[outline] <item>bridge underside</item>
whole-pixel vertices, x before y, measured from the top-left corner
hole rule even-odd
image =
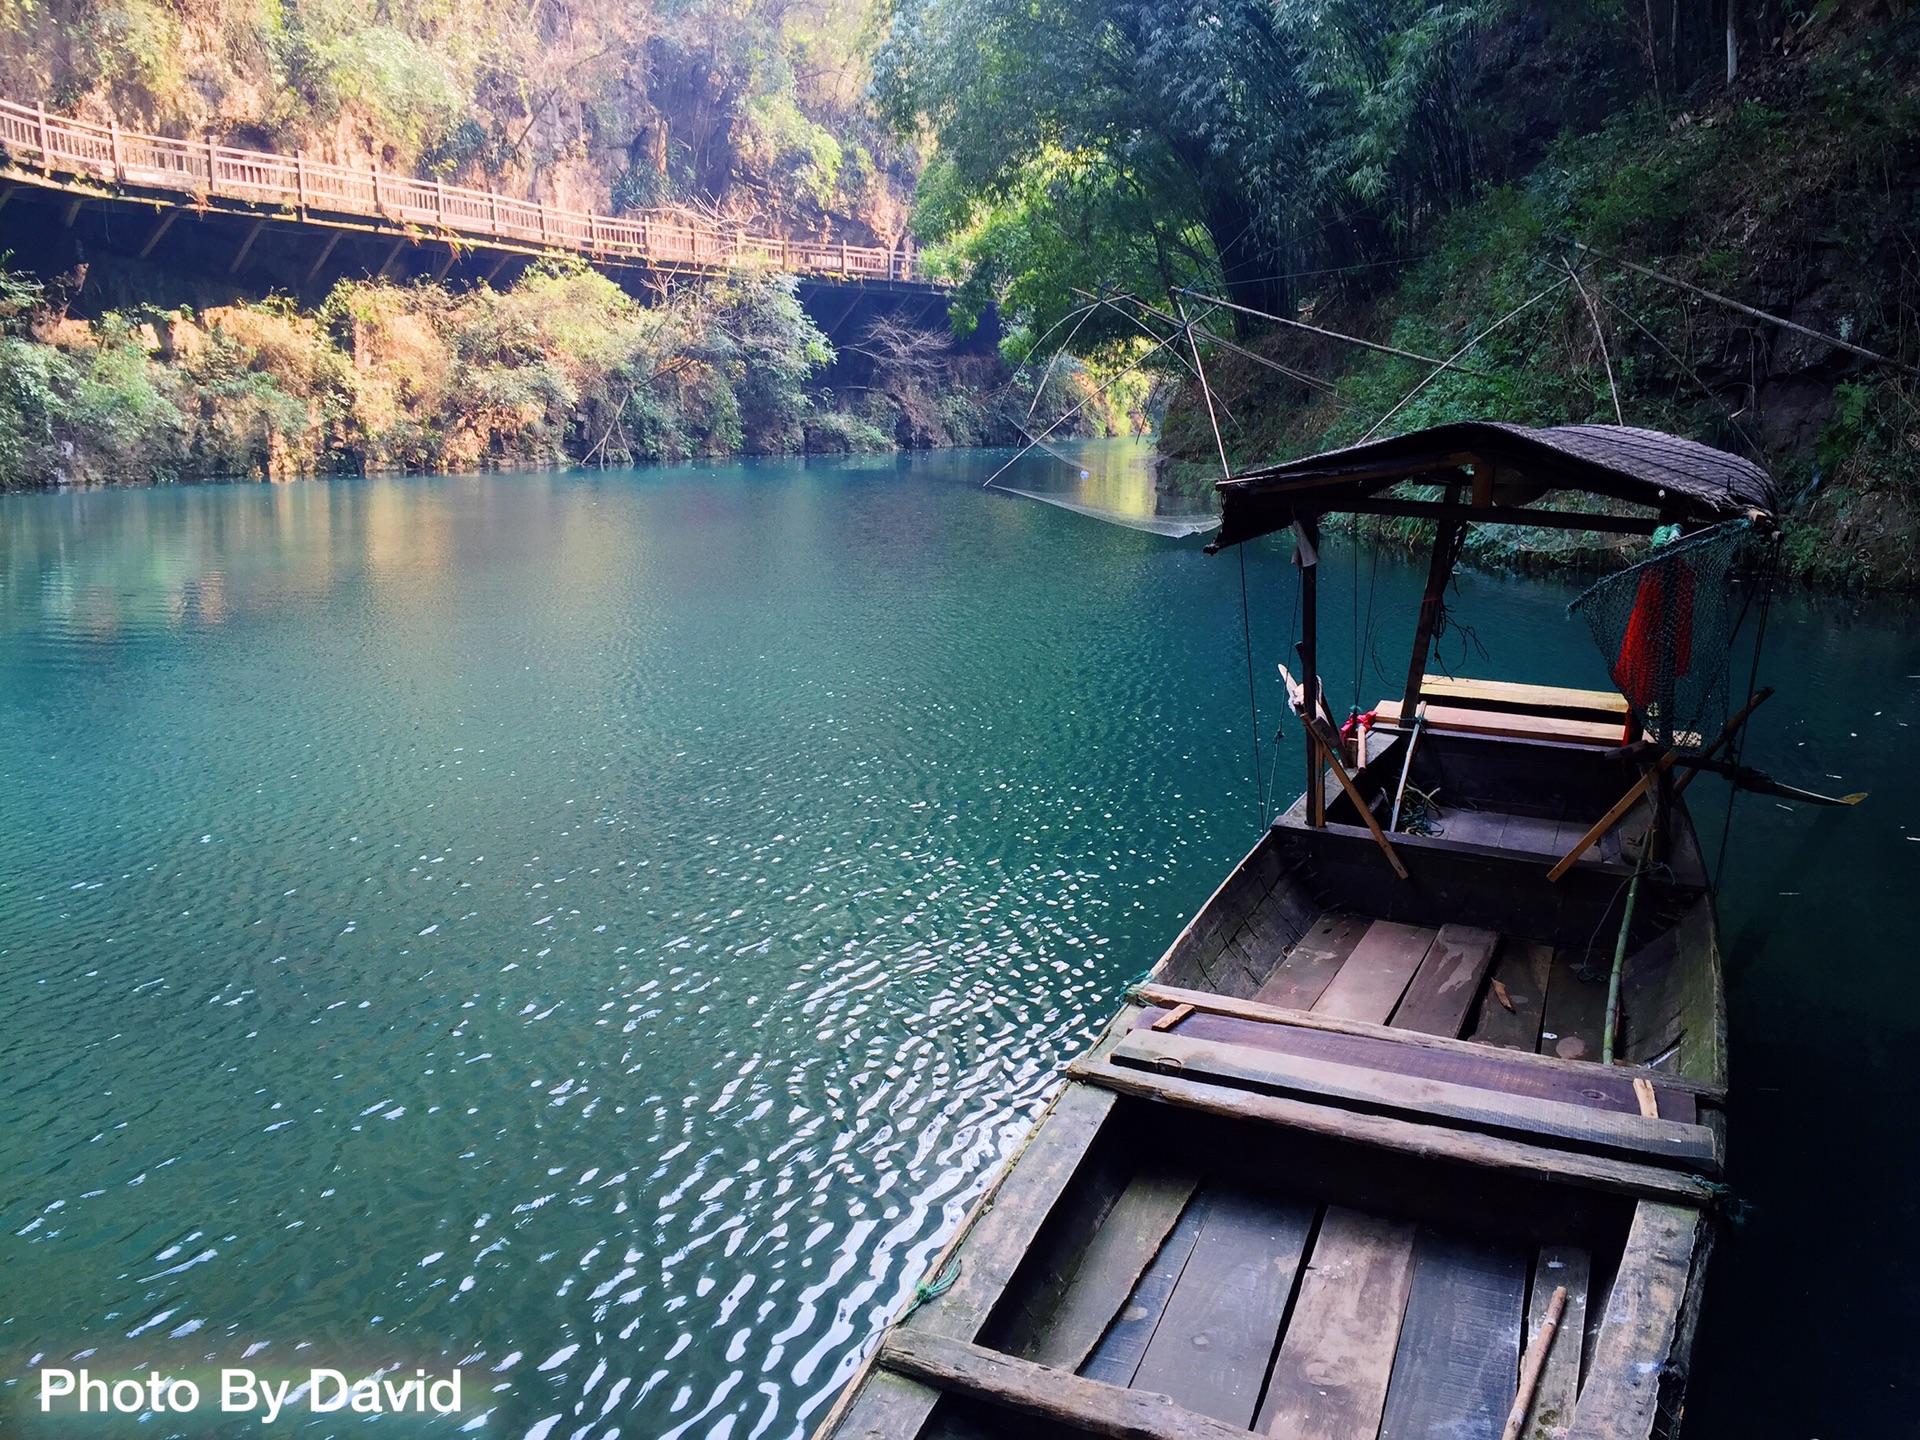
[[[421,230],[361,217],[317,217],[217,200],[184,205],[174,196],[109,191],[81,183],[53,183],[37,172],[0,170],[0,252],[8,266],[64,288],[72,315],[85,318],[141,306],[206,308],[278,293],[315,305],[342,279],[383,277],[398,283],[432,279],[457,288],[484,283],[503,289],[545,254],[575,253],[503,241],[443,238]],[[798,280],[798,293],[809,314],[843,353],[880,315],[925,329],[945,327],[948,310],[947,292],[922,282],[806,276]],[[712,279],[712,272],[616,257],[589,257],[589,261],[641,300],[654,300],[672,286]],[[998,329],[984,326],[973,345],[992,344]]]

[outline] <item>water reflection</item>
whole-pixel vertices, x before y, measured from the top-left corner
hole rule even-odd
[[[1127,437],[1064,442],[1048,441],[1006,467],[993,481],[993,487],[1105,521],[1174,538],[1204,533],[1218,527],[1218,509],[1209,498],[1175,494],[1161,489],[1156,478],[1158,462],[1150,442]]]

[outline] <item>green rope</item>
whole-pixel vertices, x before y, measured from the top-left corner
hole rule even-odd
[[[1739,1225],[1744,1223],[1753,1208],[1750,1203],[1738,1197],[1730,1186],[1721,1182],[1699,1179],[1711,1194],[1716,1206],[1732,1224]]]
[[[958,1279],[961,1268],[960,1256],[955,1255],[937,1276],[930,1280],[924,1280],[915,1286],[912,1302],[901,1317],[901,1323],[909,1318],[924,1304],[945,1294]]]

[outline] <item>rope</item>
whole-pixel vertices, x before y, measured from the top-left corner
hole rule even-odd
[[[1389,420],[1408,404],[1433,380],[1450,368],[1457,368],[1453,362],[1476,346],[1483,340],[1547,296],[1568,283],[1572,276],[1567,276],[1548,286],[1467,341],[1419,382],[1362,437],[1360,443],[1370,440]]]
[[[961,1258],[956,1254],[937,1276],[930,1280],[924,1280],[915,1286],[912,1301],[897,1323],[902,1323],[928,1302],[946,1293],[958,1279],[961,1269]]]
[[[1763,585],[1760,616],[1758,623],[1747,691],[1748,696],[1758,693],[1757,679],[1774,590],[1781,539],[1777,532],[1770,549]],[[1730,841],[1731,827],[1740,787],[1730,785],[1714,879],[1714,890],[1718,892]],[[1734,740],[1732,760],[1737,772],[1743,758],[1747,727],[1743,725]]]
[[[1753,1209],[1751,1203],[1737,1196],[1732,1187],[1722,1182],[1709,1180],[1695,1176],[1697,1180],[1710,1192],[1716,1205],[1731,1223],[1737,1225],[1743,1224]]]
[[[1266,825],[1265,797],[1261,792],[1260,726],[1258,717],[1257,696],[1251,644],[1250,613],[1246,575],[1246,546],[1237,546],[1239,558],[1243,629],[1249,699],[1254,781],[1260,826],[1263,831]],[[1176,296],[1174,305],[1192,352],[1194,369],[1199,380],[1209,420],[1221,463],[1223,480],[1231,477],[1231,468],[1215,412],[1210,387],[1206,379],[1192,326],[1181,303]]]
[[[1248,685],[1255,782],[1258,789],[1260,783],[1261,767],[1257,698],[1251,646],[1250,615],[1246,575],[1245,545],[1236,547],[1239,554],[1243,631]],[[1258,799],[1260,827],[1264,831],[1266,824],[1266,795],[1260,792]]]

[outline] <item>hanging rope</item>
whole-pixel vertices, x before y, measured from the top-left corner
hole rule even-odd
[[[1243,628],[1253,750],[1254,774],[1257,790],[1260,784],[1261,767],[1258,711],[1250,632],[1250,612],[1246,575],[1245,544],[1237,547],[1240,563],[1240,580]],[[1262,830],[1266,827],[1266,796],[1262,791],[1258,797],[1259,817]]]
[[[1747,694],[1757,694],[1757,680],[1775,585],[1781,542],[1781,535],[1777,532],[1770,547],[1763,583],[1760,614],[1754,646]],[[1731,828],[1739,787],[1730,786],[1714,878],[1714,890],[1718,891],[1730,842]],[[1732,760],[1737,772],[1743,758],[1747,727],[1743,725],[1734,739]]]
[[[1436,368],[1420,381],[1361,437],[1361,444],[1370,439],[1436,378],[1450,368],[1459,368],[1453,363],[1488,337],[1540,301],[1570,282],[1571,276],[1566,276],[1548,286],[1468,340],[1444,361],[1436,362]]]
[[[1263,831],[1266,825],[1266,803],[1261,788],[1260,732],[1251,642],[1250,613],[1246,575],[1246,546],[1238,546],[1243,627],[1249,700],[1253,761],[1253,774],[1260,825]],[[1178,298],[1174,297],[1173,302],[1191,350],[1194,369],[1200,384],[1222,469],[1222,480],[1230,477],[1231,469],[1191,322]]]

